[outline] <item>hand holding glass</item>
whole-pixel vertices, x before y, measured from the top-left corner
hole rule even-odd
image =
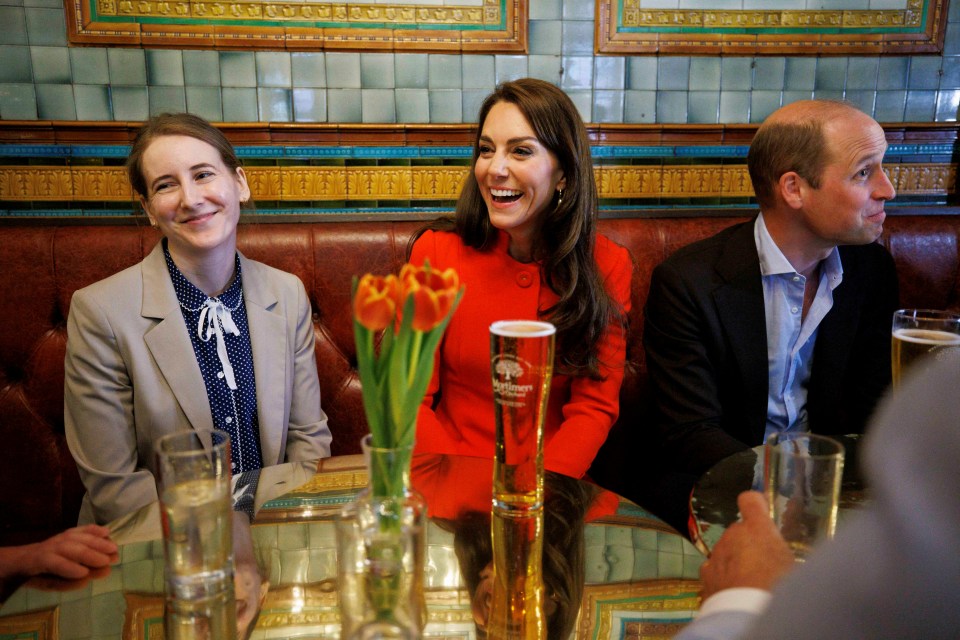
[[[771,516],[798,560],[802,560],[816,541],[832,537],[835,530],[844,459],[844,447],[838,442],[828,437],[800,432],[773,433],[767,440],[764,453],[764,480],[765,492],[771,511]]]
[[[165,554],[166,601],[165,626],[167,639],[194,638],[232,638],[237,634],[232,541],[232,516],[230,486],[230,443],[227,433],[215,430],[182,431],[159,438],[156,443],[158,479]]]

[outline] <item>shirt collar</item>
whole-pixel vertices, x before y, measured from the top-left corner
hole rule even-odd
[[[762,213],[760,213],[755,221],[754,234],[762,276],[768,276],[784,274],[797,274],[796,270],[779,248],[769,233],[764,221]],[[834,247],[828,255],[821,263],[823,273],[827,276],[831,289],[836,287],[842,279],[843,271],[838,249]]]
[[[189,309],[198,309],[203,306],[208,296],[185,277],[174,262],[169,252],[166,239],[164,237],[162,244],[165,261],[173,283],[178,302],[183,306]],[[240,300],[242,289],[241,265],[238,254],[235,258],[236,276],[226,290],[216,297],[228,308],[235,308]]]

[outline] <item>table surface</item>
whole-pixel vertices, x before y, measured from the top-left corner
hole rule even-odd
[[[343,456],[309,464],[283,465],[265,470],[257,490],[257,513],[252,529],[258,559],[271,584],[251,638],[326,638],[339,636],[334,519],[342,506],[353,499],[368,480],[361,456]],[[700,551],[664,523],[629,501],[590,485],[586,490],[592,497],[583,526],[585,574],[581,607],[574,634],[578,638],[669,637],[691,618],[698,606]],[[76,582],[34,580],[19,588],[0,609],[0,636],[93,640],[161,637],[163,602],[163,554],[157,506],[153,505],[112,526],[121,545],[120,560],[105,577]],[[416,456],[412,483],[427,499],[429,514],[425,584],[428,615],[426,638],[477,638],[466,585],[453,547],[457,525],[468,512],[489,512],[491,465],[490,460],[450,456]]]
[[[741,492],[753,489],[762,491],[762,456],[764,447],[762,445],[730,455],[716,464],[697,481],[692,492],[690,502],[690,536],[696,547],[707,556],[727,527],[739,519],[739,512],[736,502],[737,497]],[[845,455],[838,516],[838,527],[851,512],[867,500],[867,493],[859,473],[858,453],[859,435],[853,434],[836,437],[844,445]]]

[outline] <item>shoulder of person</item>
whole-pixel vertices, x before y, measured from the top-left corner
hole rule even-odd
[[[245,283],[250,279],[254,279],[263,284],[267,284],[271,286],[278,286],[285,289],[290,288],[296,289],[301,287],[305,288],[300,278],[296,275],[261,262],[247,258],[242,253],[240,253],[243,272],[242,276]]]
[[[437,262],[448,262],[456,252],[460,252],[464,245],[461,237],[452,231],[438,230],[427,230],[415,240],[411,253],[411,260],[415,263],[422,263],[424,259],[429,259],[434,266],[443,266]]]
[[[130,298],[135,292],[139,301],[139,292],[143,289],[142,261],[141,261],[107,277],[86,286],[77,289],[72,296],[76,298],[104,301],[110,306],[115,306],[118,299]]]
[[[629,268],[632,270],[633,260],[629,250],[616,242],[601,234],[597,234],[594,250],[595,258],[598,264],[603,270],[607,270]]]

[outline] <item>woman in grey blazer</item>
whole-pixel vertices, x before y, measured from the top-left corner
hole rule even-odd
[[[129,179],[151,223],[164,237],[142,262],[75,293],[70,306],[65,374],[65,426],[67,441],[87,490],[79,523],[112,521],[156,500],[153,444],[159,436],[188,429],[219,428],[230,434],[233,472],[238,474],[267,465],[329,457],[331,436],[320,400],[310,303],[298,277],[245,258],[235,247],[241,205],[250,199],[250,190],[236,154],[221,132],[202,119],[188,114],[165,114],[149,121],[135,139],[127,164]]]

